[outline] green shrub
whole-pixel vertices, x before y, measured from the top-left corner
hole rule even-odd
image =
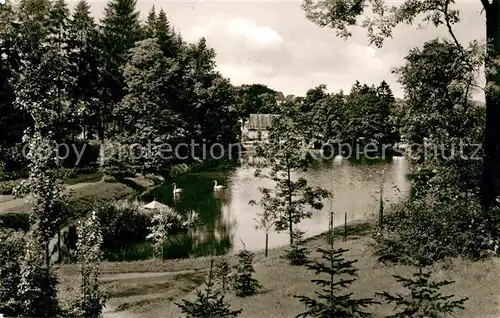
[[[133,177],[135,173],[130,166],[119,160],[115,158],[111,158],[106,161],[100,166],[100,172],[102,172],[106,181],[109,182],[114,182],[114,181],[129,177]]]
[[[0,194],[3,195],[12,195],[13,193],[14,188],[16,188],[20,183],[20,181],[18,180],[10,180],[8,181],[0,181]]]
[[[11,181],[19,179],[27,178],[29,173],[27,170],[22,170],[18,171],[14,171],[4,172],[0,173],[0,181]]]
[[[293,233],[293,242],[287,250],[285,256],[289,261],[291,265],[296,265],[300,266],[308,263],[308,257],[310,252],[305,245],[304,232],[297,229]]]
[[[113,248],[105,249],[104,252],[104,258],[108,261],[115,261],[119,262],[124,261],[132,261],[147,260],[154,257],[155,253],[153,244],[149,241],[144,241],[139,242]],[[190,257],[190,250],[192,242],[186,235],[179,234],[175,235],[172,235],[164,245],[163,252],[163,259],[181,259]]]
[[[151,259],[154,252],[154,247],[150,242],[144,241],[141,242],[117,248],[109,249],[105,249],[103,252],[103,258],[107,261],[113,262],[117,262],[138,261]]]
[[[170,168],[169,173],[169,178],[171,179],[175,179],[177,178],[184,173],[185,173],[189,170],[189,166],[187,164],[183,163],[183,164],[174,165]]]
[[[29,220],[29,213],[2,213],[4,214],[0,214],[0,226],[17,231],[21,230],[25,232],[29,230],[30,225]]]
[[[402,202],[386,215],[384,229],[377,233],[376,253],[381,261],[399,262],[408,264],[412,264],[417,261],[424,265],[431,264],[436,261],[451,257],[462,257],[472,259],[478,259],[486,257],[498,252],[500,227],[498,210],[487,213],[482,212],[479,202],[460,194],[456,194],[450,199],[428,195],[420,199]]]
[[[97,207],[97,215],[100,221],[103,238],[103,249],[110,249],[127,246],[136,243],[143,242],[149,233],[150,217],[138,212],[137,206],[130,204],[125,204],[119,205],[112,203],[103,203]]]
[[[129,260],[125,258],[138,253],[143,255],[143,252],[138,252],[134,246],[139,243],[143,243],[148,233],[148,228],[150,220],[149,216],[139,213],[136,205],[125,203],[121,204],[108,202],[101,200],[96,201],[92,200],[87,200],[83,199],[74,199],[69,205],[71,209],[70,215],[73,220],[83,217],[92,210],[95,210],[100,222],[103,239],[102,250],[103,248],[106,260]],[[65,244],[71,250],[75,249],[77,237],[73,226]],[[148,252],[148,257],[135,259],[146,259],[152,254]],[[128,256],[121,255],[125,252]]]
[[[20,273],[21,269],[21,261],[24,254],[25,242],[23,233],[12,231],[5,231],[0,228],[0,301],[0,316],[3,314],[10,317],[14,317],[21,316],[22,310],[21,300],[18,293],[21,277]]]

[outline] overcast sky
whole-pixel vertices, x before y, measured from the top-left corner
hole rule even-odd
[[[163,7],[172,25],[181,32],[185,40],[193,42],[203,36],[207,39],[209,45],[215,49],[217,56],[217,64],[220,72],[236,85],[258,83],[264,84],[285,94],[304,95],[308,89],[325,83],[329,91],[349,90],[357,79],[362,83],[377,84],[384,79],[391,85],[396,96],[401,98],[403,93],[390,71],[392,67],[401,65],[408,50],[438,36],[448,36],[445,28],[437,29],[431,25],[424,29],[419,29],[415,26],[401,26],[394,32],[394,39],[389,39],[381,50],[369,46],[364,30],[356,30],[353,37],[346,41],[335,36],[335,32],[330,29],[322,29],[306,19],[300,1],[173,1],[138,1],[138,8],[143,18],[154,4],[157,9]],[[462,44],[474,39],[484,39],[484,13],[480,14],[481,9],[480,0],[458,1],[455,7],[460,10],[461,23],[455,26],[455,32]],[[89,0],[95,17],[101,17],[106,1]],[[482,94],[478,93],[478,98],[483,99]],[[76,0],[71,0],[70,5],[74,4]]]

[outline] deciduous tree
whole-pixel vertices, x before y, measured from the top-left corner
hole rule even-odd
[[[168,236],[169,232],[175,225],[179,225],[181,219],[180,215],[176,213],[173,209],[169,208],[163,208],[156,211],[151,220],[150,234],[145,238],[153,240],[154,244],[155,253],[164,261],[164,252],[163,248]]]
[[[417,19],[447,28],[455,46],[462,53],[454,57],[457,65],[461,64],[466,53],[466,45],[459,43],[453,31],[453,25],[459,22],[459,11],[453,8],[454,1],[450,0],[439,1],[427,0],[407,0],[401,3],[395,4],[384,1],[360,0],[304,0],[303,5],[307,18],[321,27],[328,27],[334,29],[338,36],[345,38],[352,36],[351,28],[359,24],[367,29],[370,43],[380,47],[387,38],[392,37],[394,28],[398,25],[403,24],[409,25],[414,23]],[[500,75],[498,77],[500,52],[500,0],[478,0],[482,4],[485,14],[486,22],[485,29],[487,44],[486,53],[484,59],[486,74],[486,87],[485,91],[486,103],[486,116],[484,146],[484,156],[482,178],[482,195],[483,209],[487,210],[495,203],[495,199],[500,193],[500,139],[496,137],[500,134],[500,125],[496,125],[500,118],[500,95],[499,91]],[[369,9],[373,14],[369,16],[364,15]]]
[[[272,211],[276,220],[276,230],[280,231],[288,229],[290,237],[290,244],[293,243],[293,225],[312,216],[312,212],[306,208],[320,210],[323,206],[321,200],[330,196],[329,192],[320,188],[311,188],[304,177],[296,177],[292,175],[306,170],[310,159],[307,154],[303,136],[299,133],[294,118],[298,116],[294,108],[283,107],[283,112],[273,119],[272,126],[269,133],[269,141],[257,147],[257,154],[266,160],[254,175],[272,180],[275,184],[274,189],[260,188],[264,199],[261,203],[267,211]]]
[[[107,295],[101,290],[99,281],[100,277],[100,272],[99,268],[103,254],[101,250],[102,242],[102,238],[99,219],[94,211],[88,218],[79,222],[78,228],[77,255],[80,266],[81,281],[79,297],[76,299],[71,315],[78,317],[100,317],[107,299]]]

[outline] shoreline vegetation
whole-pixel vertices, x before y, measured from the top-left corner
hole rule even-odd
[[[193,162],[189,164],[180,164],[171,168],[169,172],[163,174],[145,176],[138,174],[134,177],[119,179],[110,179],[106,181],[101,172],[94,172],[73,176],[64,183],[69,190],[71,210],[78,211],[70,214],[75,215],[82,215],[94,208],[100,208],[99,202],[115,203],[130,202],[130,208],[134,205],[133,199],[153,198],[150,194],[163,186],[188,174],[209,173],[224,171],[234,166],[234,162],[214,161]],[[121,234],[112,234],[111,240],[120,242],[117,247],[115,243],[112,248],[104,248],[104,260],[121,262],[145,260],[154,258],[153,243],[145,239],[142,241],[124,242],[120,240]],[[5,228],[28,231],[29,226],[29,217],[30,205],[25,198],[13,199],[0,202],[0,221]],[[183,235],[175,235],[174,242],[170,242],[165,248],[165,259],[182,259],[210,254],[220,255],[227,253],[223,250],[200,252],[204,245],[198,246],[195,251],[190,248],[192,242]],[[61,241],[63,245],[63,252],[62,263],[75,262],[66,246],[76,247],[75,242],[76,234],[64,227],[61,233]],[[114,221],[123,221],[127,223],[126,227],[133,226],[128,230],[135,238],[145,233],[146,227],[142,225],[144,218],[139,215],[130,219],[125,213],[123,218],[118,218]],[[381,160],[366,160],[356,161],[351,159],[352,163],[365,164],[376,164]],[[107,221],[102,226],[113,224],[113,219],[106,216]],[[56,249],[58,245],[54,245],[52,255],[56,255]],[[76,220],[72,219],[66,223],[75,224]],[[55,244],[58,240],[57,235],[51,244]],[[53,256],[52,260],[57,264],[57,257]],[[96,181],[98,175],[100,179]]]
[[[134,177],[114,178],[105,177],[101,172],[95,172],[74,176],[65,182],[66,191],[68,195],[68,203],[70,219],[65,220],[60,232],[60,238],[56,235],[52,241],[52,262],[59,263],[57,255],[58,247],[61,242],[63,254],[61,262],[75,262],[68,245],[74,253],[76,247],[76,222],[93,210],[104,210],[107,219],[100,225],[111,228],[107,231],[110,235],[108,242],[113,246],[104,250],[104,259],[110,260],[118,260],[124,262],[131,260],[148,259],[153,257],[152,243],[146,240],[150,215],[146,215],[140,212],[137,199],[141,200],[151,192],[190,173],[225,170],[234,166],[234,162],[220,161],[214,161],[194,162],[175,165],[168,170],[161,173],[144,175],[136,173]],[[10,196],[0,202],[0,224],[6,229],[27,231],[29,227],[29,218],[31,206],[27,198],[17,198]],[[192,244],[181,235],[179,237],[180,241],[171,248],[173,252],[166,251],[168,258],[183,258],[188,257],[185,252],[177,250],[187,250],[187,245]],[[130,227],[123,233],[115,227],[124,222]],[[6,181],[19,183],[21,179]],[[130,243],[125,236],[133,236]],[[119,216],[109,214],[114,212],[120,212]],[[141,241],[136,241],[143,233],[144,236]]]
[[[214,168],[213,163],[201,162],[196,162],[189,164],[180,164],[173,167],[170,171],[153,175],[147,175],[137,174],[133,177],[126,177],[119,180],[113,179],[107,180],[101,172],[94,170],[88,173],[76,174],[66,179],[65,186],[70,189],[71,200],[83,200],[87,201],[92,199],[101,200],[117,200],[128,199],[141,196],[145,194],[149,191],[161,185],[167,178],[174,179],[179,177],[183,174],[196,172],[206,168],[210,169]],[[29,205],[24,198],[15,198],[12,194],[13,188],[19,184],[25,178],[14,178],[12,179],[0,181],[0,193],[4,198],[0,203],[0,216],[5,213],[29,213],[31,210]],[[223,169],[231,165],[226,162],[224,162],[215,168]],[[9,201],[17,201],[13,206],[8,206]]]

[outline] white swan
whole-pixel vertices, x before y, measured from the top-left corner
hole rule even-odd
[[[173,193],[174,195],[177,194],[181,193],[183,190],[184,189],[178,188],[176,187],[176,183],[171,184],[173,185]]]
[[[216,180],[212,181],[214,182],[214,190],[221,190],[225,188],[225,186],[221,185],[217,185],[217,181]]]

